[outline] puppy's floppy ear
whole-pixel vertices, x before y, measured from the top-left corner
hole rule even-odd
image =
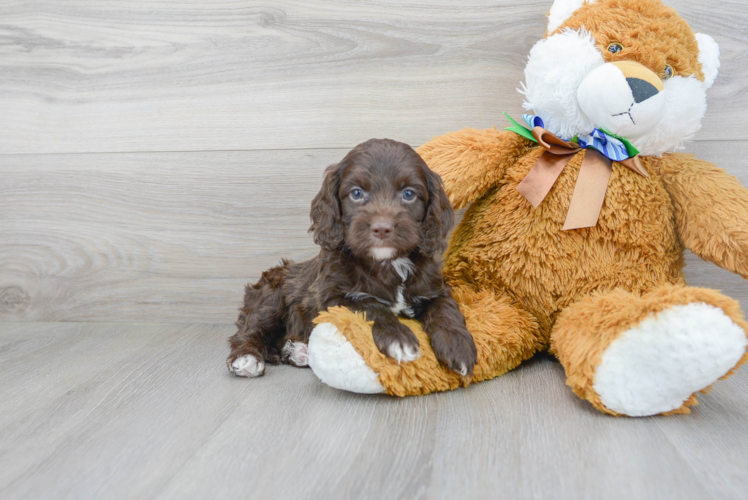
[[[309,230],[313,235],[314,241],[324,249],[332,251],[340,247],[344,241],[345,232],[338,195],[341,179],[342,163],[330,165],[325,171],[323,183],[319,192],[312,201],[310,215],[312,224]]]
[[[426,214],[421,224],[421,251],[424,255],[431,256],[440,254],[447,248],[447,238],[454,225],[454,211],[445,191],[440,176],[428,168],[424,162],[428,195],[428,204]]]

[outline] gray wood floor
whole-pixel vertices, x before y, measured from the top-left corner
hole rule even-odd
[[[719,384],[690,415],[641,419],[612,418],[599,413],[570,393],[564,382],[562,367],[550,358],[540,357],[501,378],[453,392],[405,399],[348,394],[322,385],[309,370],[271,366],[262,379],[236,379],[225,370],[226,338],[233,331],[228,325],[44,323],[1,323],[0,328],[0,499],[13,499],[290,498],[407,498],[695,499],[740,499],[748,493],[748,369]]]

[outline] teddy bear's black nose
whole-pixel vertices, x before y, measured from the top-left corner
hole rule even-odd
[[[658,89],[650,83],[642,79],[636,78],[626,78],[628,85],[632,91],[633,96],[636,103],[642,102],[659,93]]]

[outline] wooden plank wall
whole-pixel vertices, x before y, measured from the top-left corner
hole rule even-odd
[[[505,125],[501,112],[519,113],[522,100],[517,91],[529,48],[542,36],[550,0],[455,1],[451,0],[302,1],[194,0],[131,1],[55,0],[32,2],[7,0],[0,4],[0,319],[28,321],[156,321],[233,322],[244,284],[283,257],[305,259],[316,253],[307,230],[309,202],[318,188],[324,166],[340,159],[350,147],[371,137],[392,137],[416,146],[437,135],[467,126],[481,128]],[[669,0],[696,30],[712,34],[722,47],[722,69],[710,96],[704,127],[687,149],[725,168],[748,184],[748,14],[743,1]],[[748,303],[748,284],[743,280],[689,255],[687,273],[691,283],[719,288]]]

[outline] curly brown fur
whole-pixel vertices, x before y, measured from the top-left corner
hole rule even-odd
[[[475,345],[465,326],[465,320],[442,277],[438,261],[454,223],[454,214],[439,178],[410,146],[390,140],[370,140],[354,148],[341,162],[326,168],[322,187],[312,203],[310,232],[321,249],[317,257],[301,264],[283,260],[282,265],[266,271],[256,284],[247,286],[243,305],[237,324],[238,332],[230,338],[231,353],[226,361],[230,370],[238,375],[255,376],[263,374],[264,362],[275,364],[281,362],[302,366],[306,363],[304,347],[314,326],[313,318],[331,306],[344,306],[363,313],[374,322],[372,333],[378,349],[393,358],[408,360],[417,354],[419,344],[415,335],[397,320],[398,315],[421,320],[439,359],[449,368],[464,375],[472,372],[477,356]],[[257,360],[251,370],[243,371],[241,358],[248,355]],[[302,349],[304,356],[293,356],[294,349]]]

